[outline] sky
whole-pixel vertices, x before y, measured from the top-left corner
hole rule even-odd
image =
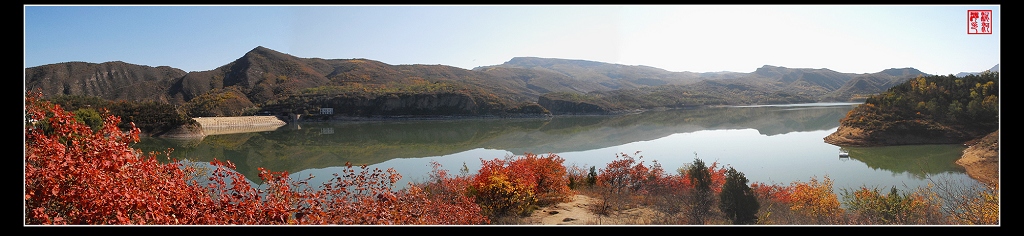
[[[826,68],[843,73],[872,73],[891,68],[913,67],[926,73],[942,75],[983,71],[1000,63],[1001,14],[1000,5],[533,5],[195,5],[24,5],[24,63],[26,68],[70,61],[98,62],[117,61],[150,66],[169,66],[188,71],[207,71],[232,62],[258,46],[303,58],[343,59],[364,58],[391,64],[440,64],[468,69],[505,63],[514,57],[536,57],[587,60],[628,65],[644,65],[680,72],[751,72],[765,65],[799,68]],[[992,10],[992,34],[968,34],[968,10]]]

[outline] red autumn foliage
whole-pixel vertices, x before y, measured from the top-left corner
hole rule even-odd
[[[542,205],[551,203],[567,201],[572,193],[568,185],[567,171],[563,165],[564,159],[554,154],[549,154],[543,157],[530,153],[520,156],[515,156],[502,159],[482,160],[482,166],[472,183],[472,193],[476,198],[476,202],[483,208],[487,215],[495,216],[510,215],[520,215],[528,213],[529,207],[535,205]]]
[[[568,173],[563,164],[564,159],[555,154],[551,154],[541,157],[535,154],[527,153],[523,156],[515,160],[510,164],[516,168],[528,169],[534,173],[536,182],[534,193],[536,193],[539,204],[544,205],[555,203],[568,201],[572,193],[568,184]]]
[[[597,185],[609,188],[616,192],[632,192],[641,191],[643,187],[648,185],[647,183],[661,176],[663,172],[659,166],[653,170],[643,165],[642,161],[638,161],[626,154],[617,154],[615,160],[607,164],[605,168],[601,169],[597,177]]]
[[[426,192],[416,185],[397,192],[391,189],[401,176],[393,170],[369,170],[363,165],[358,172],[349,164],[344,172],[321,187],[312,187],[305,181],[292,181],[286,172],[272,172],[260,168],[261,186],[253,187],[229,162],[211,161],[213,169],[203,185],[191,177],[197,171],[194,167],[173,160],[169,163],[158,163],[155,153],[144,155],[128,145],[138,141],[139,130],[133,126],[127,133],[117,129],[119,119],[104,112],[104,126],[95,132],[86,125],[76,121],[71,113],[40,99],[41,95],[37,93],[26,96],[25,157],[25,224],[152,224],[163,225],[178,224],[201,225],[241,224],[252,225],[293,224],[479,224],[489,222],[480,212],[480,208],[467,198],[450,198]]]
[[[644,157],[639,155],[636,159],[626,153],[618,154],[616,159],[608,164],[605,168],[601,169],[597,177],[598,185],[609,187],[618,192],[628,192],[643,193],[657,187],[662,190],[669,189],[675,189],[677,193],[683,191],[693,189],[694,187],[688,175],[675,175],[666,173],[659,163],[655,162],[650,167],[646,166],[639,160]],[[711,177],[711,190],[715,193],[719,193],[725,182],[726,173],[726,169],[718,166],[716,161],[706,168]]]
[[[480,224],[490,222],[481,213],[480,208],[467,197],[440,193],[436,188],[451,184],[411,185],[400,191],[391,191],[393,184],[401,177],[392,169],[382,171],[378,169],[370,171],[364,165],[358,173],[350,166],[345,172],[326,183],[318,190],[302,185],[299,207],[295,213],[299,224],[426,224],[430,225],[449,224]],[[436,191],[425,191],[422,186]],[[450,178],[442,180],[450,182]]]
[[[26,97],[26,115],[30,122],[25,129],[25,224],[203,224],[205,217],[203,207],[215,204],[208,198],[196,198],[205,194],[204,189],[186,182],[186,170],[177,165],[158,163],[154,154],[140,155],[127,144],[137,141],[138,129],[133,126],[126,134],[117,128],[119,118],[105,114],[104,126],[95,132],[86,125],[75,121],[72,113],[65,111],[59,106],[39,101],[39,95]]]
[[[794,189],[793,185],[784,186],[776,184],[770,184],[755,182],[750,184],[751,188],[758,197],[762,199],[769,199],[773,201],[785,204],[789,204],[793,202],[792,195]]]
[[[718,162],[714,162],[711,166],[708,167],[709,172],[711,172],[712,182],[712,190],[717,194],[721,192],[724,185],[726,181],[727,168],[717,166]]]
[[[330,181],[320,186],[312,186],[305,180],[293,180],[288,173],[260,169],[261,184],[251,183],[228,162],[210,161],[210,172],[203,172],[192,164],[171,160],[168,164],[157,161],[158,153],[143,154],[129,145],[138,141],[139,130],[132,125],[128,131],[118,130],[119,119],[102,110],[103,126],[95,130],[75,119],[74,114],[40,99],[39,93],[25,97],[24,224],[66,224],[81,225],[104,224],[205,225],[346,224],[489,224],[487,216],[500,212],[524,213],[537,203],[565,201],[572,193],[568,186],[569,173],[561,164],[565,161],[553,153],[543,157],[532,154],[486,161],[476,176],[451,176],[436,163],[428,181],[411,185],[401,190],[393,190],[401,176],[392,169],[384,170],[348,165]],[[763,201],[782,204],[761,216],[764,224],[839,224],[847,222],[832,190],[830,179],[823,181],[795,182],[787,186],[752,183],[751,187]],[[629,197],[661,204],[663,212],[681,212],[690,205],[673,203],[695,188],[686,172],[681,175],[667,174],[657,162],[649,166],[625,153],[595,176],[598,186],[616,187]],[[998,224],[998,192],[984,194],[974,198],[963,191],[952,196],[978,200],[959,207],[969,211],[955,212],[957,219],[975,220],[984,224]],[[711,178],[711,190],[717,194],[725,183],[726,170],[713,163],[707,169]],[[578,183],[586,179],[583,169],[574,169],[572,174]],[[775,215],[809,215],[814,218],[775,217]],[[881,203],[872,202],[865,207],[878,207]],[[946,222],[929,218],[927,222]]]

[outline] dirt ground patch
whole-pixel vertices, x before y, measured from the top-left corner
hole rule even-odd
[[[962,158],[956,161],[956,164],[964,166],[969,176],[991,186],[996,186],[999,182],[999,157],[998,130],[979,140],[964,151]]]
[[[649,220],[654,218],[657,213],[653,210],[646,208],[635,208],[621,211],[611,215],[601,215],[593,212],[594,207],[599,203],[599,200],[585,195],[575,195],[570,202],[561,203],[544,207],[534,211],[531,215],[523,220],[524,224],[531,225],[627,225],[650,224]]]

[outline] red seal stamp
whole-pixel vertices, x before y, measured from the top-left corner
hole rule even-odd
[[[967,34],[992,34],[992,10],[968,10],[967,19]]]

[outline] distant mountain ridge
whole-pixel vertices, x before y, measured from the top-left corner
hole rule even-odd
[[[479,67],[469,70],[443,65],[392,65],[368,59],[335,59],[301,58],[259,46],[233,61],[212,70],[191,72],[165,66],[153,67],[120,62],[93,63],[69,62],[26,68],[26,90],[43,90],[44,96],[67,95],[96,96],[111,100],[155,100],[183,106],[193,116],[225,116],[249,114],[259,111],[280,114],[317,114],[320,107],[349,107],[337,115],[362,116],[385,115],[502,115],[524,113],[575,113],[572,106],[539,103],[544,100],[558,102],[568,97],[597,99],[595,113],[677,106],[723,104],[757,104],[826,101],[845,101],[880,92],[894,84],[924,73],[912,68],[890,69],[870,74],[841,73],[827,69],[807,69],[765,66],[750,73],[728,72],[701,73],[669,71],[648,66],[633,66],[592,61],[530,57],[516,57],[503,64]]]
[[[582,60],[529,57],[515,57],[505,63],[498,65],[478,67],[472,70],[477,71],[488,71],[495,68],[518,68],[549,72],[555,74],[564,76],[563,81],[568,85],[584,83],[589,83],[593,87],[585,87],[578,84],[576,91],[586,92],[601,90],[627,89],[670,84],[690,84],[699,80],[700,75],[692,72],[671,72],[663,69],[646,66],[634,66]]]
[[[961,72],[954,75],[957,77],[961,77],[961,78],[968,75],[978,75],[982,73],[980,72]],[[999,64],[996,64],[996,65],[986,71],[996,72],[999,72]]]
[[[154,67],[138,65],[117,61],[103,63],[69,62],[59,63],[29,68],[25,69],[25,86],[30,92],[37,89],[42,91],[47,95],[80,95],[101,97],[110,100],[148,100],[167,101],[167,96],[154,96],[154,92],[166,91],[176,79],[186,75],[186,71],[165,66]]]
[[[647,66],[631,66],[580,60],[530,57],[517,57],[503,64],[473,68],[478,71],[491,71],[500,68],[531,69],[535,71],[543,71],[562,76],[560,83],[577,89],[566,94],[558,92],[546,93],[539,101],[553,112],[559,113],[552,106],[569,109],[566,113],[604,113],[663,107],[676,107],[697,104],[760,104],[829,101],[853,101],[883,91],[887,88],[913,77],[930,75],[913,68],[895,68],[869,74],[842,73],[827,69],[790,68],[766,65],[751,73],[725,72],[696,73],[692,72],[674,72]],[[577,101],[560,101],[565,99],[577,99]],[[590,94],[586,97],[571,94]],[[579,98],[590,98],[585,101]],[[579,84],[592,86],[585,87]]]

